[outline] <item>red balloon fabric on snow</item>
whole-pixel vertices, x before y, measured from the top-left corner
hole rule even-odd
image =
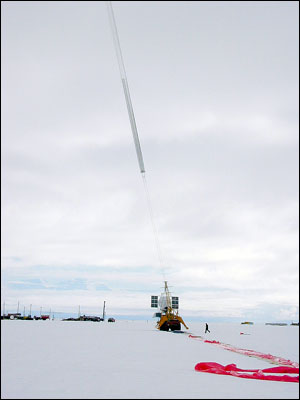
[[[231,364],[224,366],[220,364],[213,362],[204,362],[196,364],[195,369],[196,371],[216,374],[229,375],[241,378],[254,379],[275,381],[290,382],[299,382],[299,376],[283,375],[268,375],[271,374],[299,374],[299,368],[292,367],[286,366],[281,366],[258,370],[260,369],[254,369],[250,370],[237,368],[236,364]]]

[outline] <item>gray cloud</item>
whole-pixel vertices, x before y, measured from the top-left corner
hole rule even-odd
[[[276,304],[286,317],[297,319],[298,287],[298,181],[299,79],[298,4],[293,2],[113,2],[130,89],[144,157],[148,182],[166,266],[167,279],[180,293],[184,309],[196,313],[195,303],[206,297],[203,308],[214,315],[243,316],[246,309],[253,316],[264,315]],[[162,278],[135,152],[104,2],[7,2],[2,4],[2,97],[2,197],[3,273],[12,272],[3,285],[3,297],[13,302],[21,286],[8,283],[35,279],[62,284],[56,300],[46,290],[22,287],[24,300],[72,305],[64,292],[64,281],[80,279],[88,290],[74,289],[74,302],[84,297],[87,305],[97,304],[97,288],[111,288],[109,299],[117,309],[147,309],[149,300],[143,291],[160,290]],[[221,305],[213,300],[223,293]],[[241,307],[230,306],[233,300]],[[135,301],[132,293],[140,293]]]

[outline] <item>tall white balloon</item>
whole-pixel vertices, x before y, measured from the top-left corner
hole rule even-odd
[[[159,260],[163,276],[165,281],[164,262],[161,247],[159,241],[157,229],[155,224],[151,201],[146,179],[144,163],[141,148],[137,129],[132,105],[129,90],[121,49],[115,20],[112,6],[110,1],[106,2],[108,11],[111,28],[113,36],[114,44],[118,61],[126,102],[133,136],[138,160],[141,174],[142,173],[143,182],[147,200],[148,207],[154,235]]]
[[[106,1],[108,11],[111,28],[113,36],[114,44],[118,61],[120,73],[124,92],[130,121],[132,132],[136,150],[138,160],[141,174],[145,172],[144,163],[140,143],[136,123],[132,105],[126,74],[120,44],[112,6],[110,1]]]

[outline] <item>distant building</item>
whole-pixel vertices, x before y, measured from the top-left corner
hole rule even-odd
[[[22,317],[21,314],[22,313],[8,313],[6,317],[5,315],[5,318],[10,319],[18,319]]]

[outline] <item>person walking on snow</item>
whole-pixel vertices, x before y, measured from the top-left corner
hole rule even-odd
[[[209,332],[210,334],[210,330],[208,329],[208,325],[206,322],[205,333]]]

